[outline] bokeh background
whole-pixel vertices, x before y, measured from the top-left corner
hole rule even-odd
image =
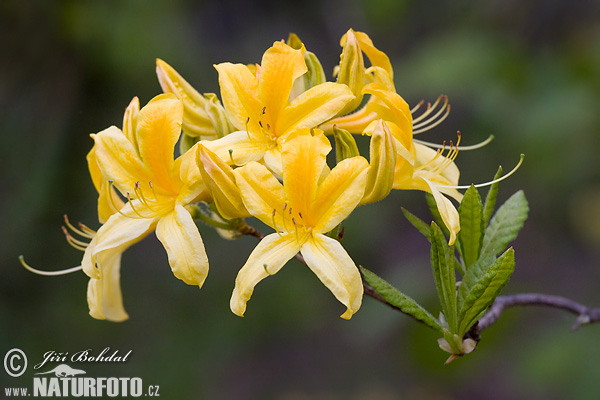
[[[15,346],[24,350],[34,364],[49,350],[67,352],[108,347],[133,352],[127,364],[80,366],[93,376],[140,376],[146,384],[158,384],[165,399],[597,399],[600,395],[600,325],[569,331],[574,317],[561,311],[536,308],[508,310],[497,324],[485,332],[476,352],[445,367],[446,354],[438,349],[434,332],[368,298],[350,322],[338,317],[344,310],[313,274],[295,261],[257,287],[244,319],[232,315],[228,306],[235,275],[256,243],[252,237],[226,242],[207,227],[200,226],[212,267],[202,291],[174,279],[161,245],[153,235],[124,253],[121,285],[130,320],[119,324],[93,320],[87,313],[85,276],[82,272],[60,277],[38,277],[21,268],[16,258],[22,253],[35,268],[54,270],[78,265],[82,254],[67,245],[60,230],[63,213],[96,229],[96,197],[84,159],[92,144],[89,134],[121,123],[123,111],[135,94],[144,104],[160,91],[153,68],[157,56],[169,62],[201,92],[218,92],[217,74],[212,65],[223,61],[255,63],[272,43],[295,31],[330,73],[339,60],[339,39],[349,27],[366,32],[393,61],[398,92],[411,104],[448,94],[453,112],[441,126],[419,138],[434,141],[453,138],[460,129],[464,144],[476,143],[493,134],[497,139],[482,150],[460,153],[461,184],[490,180],[500,163],[508,170],[526,153],[525,165],[500,188],[499,202],[524,188],[531,208],[529,219],[515,242],[517,269],[504,293],[541,292],[566,296],[590,305],[600,306],[600,160],[600,5],[597,1],[519,0],[464,1],[326,0],[297,2],[221,0],[26,1],[0,2],[0,356]],[[373,270],[437,313],[437,306],[426,241],[402,218],[401,206],[429,220],[422,192],[396,192],[379,204],[358,209],[347,223],[344,244],[355,261]],[[31,386],[32,370],[16,380],[0,371],[0,386]]]

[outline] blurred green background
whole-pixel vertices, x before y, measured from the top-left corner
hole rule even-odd
[[[24,350],[34,364],[44,352],[110,348],[133,352],[127,364],[79,366],[93,376],[140,376],[146,384],[160,385],[161,397],[169,399],[596,399],[600,397],[600,324],[571,333],[572,316],[561,311],[529,308],[508,310],[497,324],[485,332],[476,352],[445,367],[446,354],[437,348],[435,332],[365,297],[362,309],[348,322],[338,317],[345,310],[309,270],[294,261],[258,286],[243,320],[229,312],[229,298],[237,271],[257,242],[251,237],[225,242],[207,227],[201,227],[212,269],[201,291],[172,277],[164,250],[153,235],[124,253],[121,284],[130,321],[118,324],[95,320],[87,315],[86,277],[82,272],[60,277],[40,277],[23,270],[16,259],[22,253],[35,268],[54,270],[78,265],[82,254],[67,245],[60,230],[63,213],[96,229],[96,197],[84,159],[92,144],[89,134],[121,123],[123,111],[134,95],[144,104],[160,91],[153,68],[156,57],[166,60],[201,92],[218,92],[217,74],[212,65],[223,61],[255,63],[272,43],[295,31],[330,72],[339,60],[339,39],[349,27],[366,32],[392,60],[398,92],[411,104],[448,94],[453,112],[442,125],[418,138],[433,141],[452,139],[460,129],[464,144],[477,143],[492,133],[497,139],[482,150],[460,153],[461,184],[490,180],[500,163],[508,171],[525,152],[525,165],[500,188],[499,201],[524,188],[531,206],[530,218],[515,242],[517,269],[504,293],[543,292],[566,296],[590,305],[600,306],[600,163],[596,154],[600,145],[600,4],[596,1],[536,1],[500,0],[469,2],[371,0],[283,2],[273,0],[255,1],[128,0],[118,1],[5,1],[0,4],[0,163],[0,356],[15,346]],[[438,312],[426,241],[402,218],[401,205],[423,218],[430,218],[421,192],[396,192],[379,204],[358,209],[347,223],[344,244],[356,263],[370,268],[434,311]],[[22,378],[11,378],[0,370],[0,386],[31,386],[31,368]]]

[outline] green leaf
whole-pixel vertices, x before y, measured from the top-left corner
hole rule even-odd
[[[456,280],[454,264],[455,264],[453,248],[447,245],[446,240],[441,230],[435,222],[431,223],[431,261],[435,283],[442,307],[442,310],[448,324],[449,329],[452,333],[456,333],[457,321],[456,286]]]
[[[463,279],[458,289],[458,309],[462,308],[464,301],[466,297],[473,287],[489,269],[493,264],[497,258],[493,254],[489,254],[483,256],[470,266],[467,272],[463,277]]]
[[[486,196],[484,208],[483,219],[484,226],[486,227],[493,212],[498,192],[499,182],[495,182],[497,183],[492,184]],[[501,177],[503,170],[500,165],[493,179],[494,180],[498,179]]]
[[[427,240],[431,242],[430,235],[431,235],[429,225],[419,218],[405,209],[403,208],[402,207],[402,212],[409,222],[427,238]]]
[[[481,255],[489,253],[497,255],[503,251],[509,243],[516,238],[526,219],[529,209],[528,203],[522,190],[518,191],[509,198],[498,210],[492,219],[489,226],[487,227],[483,241]]]
[[[437,224],[442,230],[447,237],[449,237],[449,231],[442,219],[437,206],[435,199],[431,194],[426,192],[425,195],[429,208],[434,220]]]
[[[468,331],[481,315],[493,302],[507,283],[515,268],[514,251],[511,247],[503,255],[499,257],[483,276],[474,284],[466,296],[458,316],[459,324],[458,334],[461,336]]]
[[[398,308],[403,312],[410,315],[434,329],[440,332],[444,332],[438,320],[414,300],[389,284],[389,283],[364,267],[360,266],[360,270],[367,282],[389,303]]]
[[[466,191],[462,200],[458,211],[460,220],[460,230],[458,233],[458,238],[461,249],[461,253],[467,272],[470,265],[474,263],[479,257],[484,231],[482,220],[483,211],[483,207],[478,190],[473,185]]]

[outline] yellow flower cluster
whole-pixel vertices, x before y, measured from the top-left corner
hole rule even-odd
[[[287,42],[275,42],[263,55],[259,65],[223,63],[215,65],[219,78],[221,102],[215,94],[200,94],[163,60],[157,60],[157,73],[163,92],[141,108],[136,97],[127,108],[121,129],[113,126],[91,136],[95,143],[87,158],[91,177],[99,193],[98,212],[102,225],[96,233],[86,227],[73,230],[91,240],[88,244],[69,237],[71,242],[85,251],[81,268],[89,276],[88,301],[93,318],[121,321],[127,319],[120,288],[121,253],[153,231],[164,246],[174,275],[188,284],[202,286],[208,274],[208,258],[194,219],[195,202],[215,203],[213,209],[222,221],[256,217],[275,231],[261,240],[238,273],[230,304],[231,310],[242,317],[257,282],[278,271],[300,252],[307,265],[347,309],[341,317],[349,319],[362,305],[363,287],[360,272],[340,242],[329,235],[357,206],[382,200],[394,189],[431,192],[453,243],[460,228],[457,210],[446,195],[460,202],[462,196],[457,190],[459,171],[454,162],[459,143],[436,150],[412,137],[439,124],[451,110],[445,96],[416,115],[422,103],[411,109],[394,88],[392,64],[386,54],[376,48],[366,34],[350,30],[341,38],[342,54],[335,70],[336,82],[327,82],[318,59],[292,34]],[[369,161],[359,155],[352,134],[369,135],[370,139]],[[333,136],[338,151],[336,164],[332,169],[326,164]],[[181,155],[174,159],[178,141]]]

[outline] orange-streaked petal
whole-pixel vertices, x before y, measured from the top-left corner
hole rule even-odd
[[[264,122],[269,124],[274,127],[283,108],[287,105],[289,97],[294,81],[308,70],[301,50],[296,50],[281,42],[275,42],[272,47],[265,52],[262,58],[260,72],[260,77],[258,90],[261,102],[266,106],[264,118]]]
[[[298,129],[315,127],[330,119],[343,109],[347,103],[351,101],[354,97],[351,90],[345,85],[328,82],[315,86],[300,95],[291,102],[282,112],[276,126],[276,132],[280,136]]]
[[[240,64],[222,63],[214,66],[217,70],[219,75],[219,83],[221,90],[221,97],[228,116],[232,124],[239,130],[245,130],[246,122],[250,117],[250,123],[255,124],[259,121],[264,105],[258,100],[258,82],[256,78],[250,71],[246,65]],[[257,126],[251,126],[251,130],[255,130]]]
[[[326,162],[326,156],[331,150],[331,145],[329,141],[319,130],[315,137],[306,133],[310,131],[306,128],[305,132],[287,140],[283,146],[282,158],[285,198],[289,202],[288,206],[306,213],[303,217],[305,223],[312,226],[317,221],[318,215],[313,215],[311,206],[315,199],[318,184]]]
[[[300,248],[293,235],[285,235],[281,236],[276,233],[265,236],[253,251],[245,264],[240,270],[237,276],[235,285],[230,302],[230,306],[233,313],[239,316],[243,316],[246,309],[246,303],[250,298],[256,285],[263,279],[278,272],[289,260],[297,254]]]
[[[363,196],[366,183],[369,164],[363,157],[357,156],[342,161],[335,166],[329,175],[322,183],[318,189],[314,201],[311,205],[311,213],[315,216],[314,232],[325,233],[331,230],[341,222],[356,208]]]
[[[283,223],[281,216],[284,203],[284,190],[281,184],[265,166],[255,162],[251,162],[240,168],[234,170],[235,177],[245,206],[249,213],[259,219],[264,223],[276,230],[281,230]],[[273,216],[273,210],[277,211]]]
[[[350,319],[352,315],[358,311],[362,303],[363,289],[362,279],[358,269],[353,261],[340,243],[336,240],[321,234],[313,234],[311,238],[302,246],[301,253],[310,269],[314,272],[321,281],[335,296],[339,301],[347,307],[346,312],[340,316],[345,319]]]
[[[136,136],[141,158],[145,165],[152,175],[152,181],[155,188],[159,188],[165,191],[176,191],[172,184],[171,175],[174,159],[174,148],[181,134],[181,127],[183,115],[183,106],[182,101],[172,94],[163,94],[155,97],[145,106],[141,109],[138,115]]]
[[[197,227],[189,212],[182,205],[176,205],[174,211],[161,218],[158,222],[156,229],[156,235],[167,251],[169,263],[174,275],[179,279],[190,285],[202,286],[207,276],[209,267],[208,260],[203,242]]]
[[[121,252],[118,251],[114,252],[105,252],[100,256],[98,262],[104,267],[100,270],[99,279],[91,278],[88,284],[87,297],[90,315],[94,318],[99,319],[105,319],[115,322],[120,322],[128,319],[128,315],[124,308],[121,290],[120,278]]]

